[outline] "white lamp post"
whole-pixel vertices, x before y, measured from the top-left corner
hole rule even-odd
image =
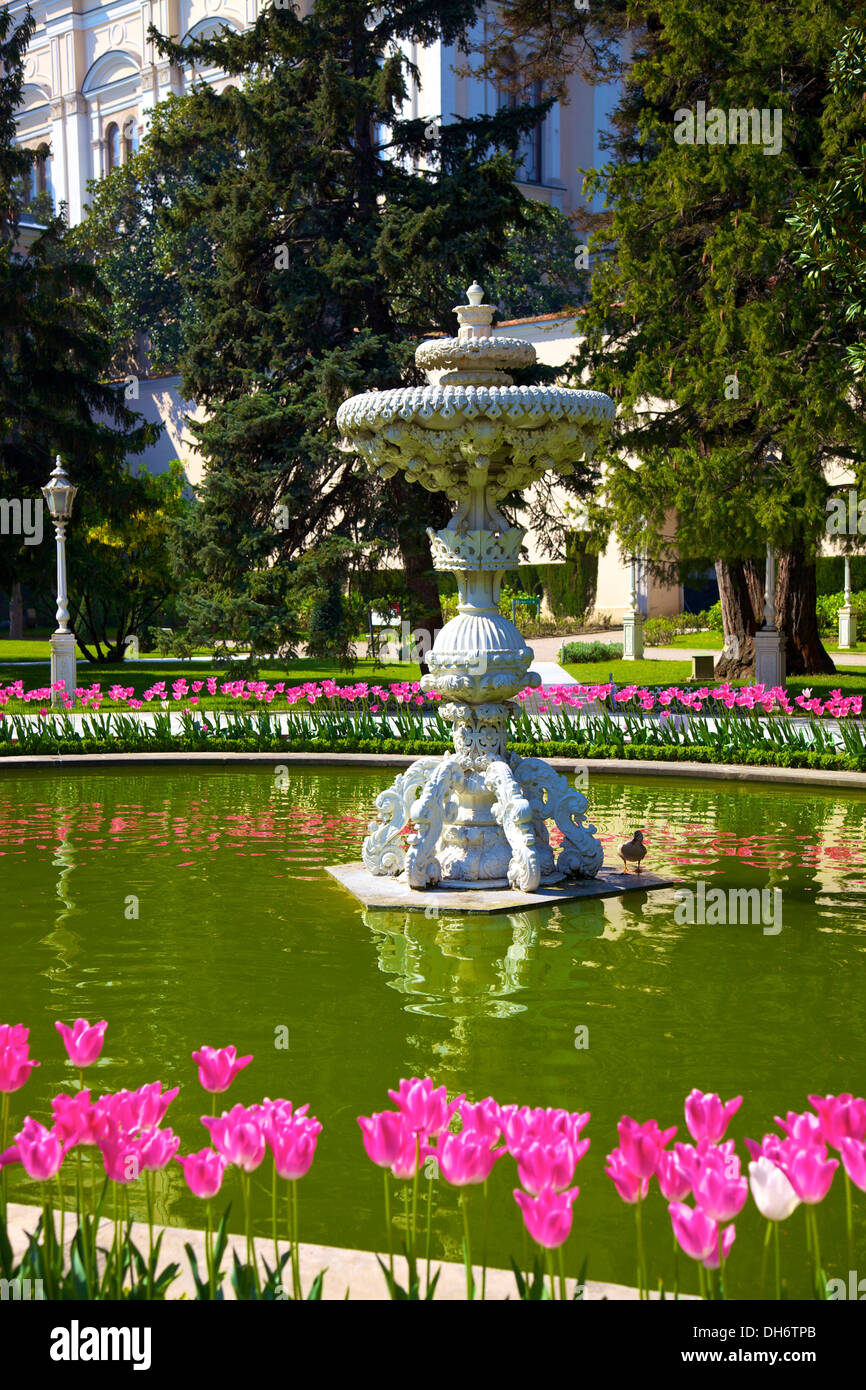
[[[66,525],[71,516],[73,501],[78,489],[70,483],[59,455],[48,483],[42,490],[55,528],[57,557],[57,628],[51,637],[51,687],[63,681],[67,697],[73,698],[77,682],[76,678],[75,637],[68,629],[69,620],[65,549]],[[52,688],[51,704],[56,705],[62,704],[63,694]]]
[[[851,581],[850,558],[847,554],[844,558],[845,575],[844,584],[844,603],[838,612],[838,633],[840,649],[849,649],[855,647],[857,642],[857,615],[851,604]]]
[[[637,592],[637,556],[631,556],[630,576],[630,604],[623,617],[623,660],[642,660],[644,650],[643,615],[639,607]]]

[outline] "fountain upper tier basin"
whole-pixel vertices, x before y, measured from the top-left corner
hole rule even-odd
[[[615,414],[614,402],[603,393],[552,386],[441,384],[363,393],[344,402],[337,413],[337,425],[353,450],[360,454],[370,469],[389,477],[400,470],[429,491],[442,491],[455,498],[480,485],[486,485],[492,498],[501,498],[513,489],[525,487],[550,469],[567,476],[579,462],[592,456],[601,426]]]

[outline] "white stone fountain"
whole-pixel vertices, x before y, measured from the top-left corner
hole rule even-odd
[[[379,815],[363,844],[363,864],[329,870],[367,904],[408,906],[434,889],[461,890],[459,903],[490,911],[491,889],[534,899],[554,885],[573,884],[558,897],[661,884],[647,873],[637,883],[619,882],[625,876],[606,871],[604,885],[591,886],[603,865],[603,848],[586,822],[587,799],[544,761],[508,753],[507,740],[514,697],[524,688],[540,686],[541,677],[528,670],[533,656],[516,626],[498,611],[503,572],[516,568],[525,530],[510,525],[496,508],[506,494],[527,487],[550,469],[565,477],[593,453],[599,428],[614,415],[614,402],[603,393],[552,386],[515,386],[508,370],[530,367],[537,357],[531,343],[490,334],[494,308],[484,304],[480,286],[467,290],[468,303],[458,307],[459,337],[425,343],[414,354],[420,368],[442,372],[437,385],[364,393],[345,401],[336,421],[349,449],[362,457],[370,470],[388,478],[399,470],[429,492],[442,491],[457,505],[445,529],[429,533],[435,568],[454,572],[459,592],[458,614],[436,635],[421,688],[442,697],[441,713],[453,728],[454,753],[419,758],[375,800]],[[553,820],[564,842],[555,856],[545,822]],[[385,893],[376,885],[384,878],[394,880]]]

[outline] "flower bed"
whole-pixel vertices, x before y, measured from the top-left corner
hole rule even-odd
[[[167,1299],[180,1267],[160,1264],[160,1239],[153,1234],[153,1174],[178,1161],[191,1192],[205,1203],[205,1271],[187,1246],[198,1300],[223,1297],[227,1212],[214,1239],[213,1203],[231,1170],[240,1186],[245,1220],[246,1261],[234,1255],[231,1283],[240,1299],[322,1298],[322,1273],[304,1295],[298,1269],[298,1182],[310,1171],[323,1125],[308,1110],[280,1098],[216,1113],[216,1095],[225,1093],[253,1057],[238,1057],[234,1047],[194,1051],[200,1085],[212,1096],[211,1114],[201,1116],[212,1146],[180,1156],[180,1139],[162,1123],[180,1088],[163,1089],[159,1081],[93,1099],[84,1084],[84,1071],[98,1059],[108,1023],[56,1024],[81,1081],[78,1091],[53,1097],[51,1128],[28,1116],[7,1148],[11,1096],[23,1088],[38,1062],[30,1057],[27,1027],[0,1024],[0,1275],[9,1281],[40,1279],[49,1299]],[[486,1296],[486,1257],[482,1238],[480,1280],[472,1256],[478,1229],[488,1230],[491,1173],[502,1160],[513,1160],[518,1186],[512,1189],[535,1254],[512,1264],[519,1298],[543,1300],[567,1297],[563,1249],[572,1232],[578,1165],[590,1147],[590,1113],[499,1104],[491,1097],[474,1104],[425,1078],[404,1080],[389,1095],[395,1108],[358,1119],[365,1154],[383,1171],[388,1263],[381,1266],[389,1294],[396,1299],[433,1299],[438,1276],[431,1268],[431,1216],[436,1176],[459,1191],[468,1300]],[[622,1116],[606,1170],[622,1200],[635,1209],[638,1295],[647,1299],[653,1284],[643,1240],[643,1209],[654,1182],[669,1214],[676,1247],[696,1265],[701,1298],[726,1297],[725,1269],[736,1239],[735,1221],[751,1197],[767,1225],[766,1250],[775,1232],[775,1297],[785,1297],[777,1230],[803,1204],[813,1297],[835,1296],[822,1263],[816,1208],[827,1198],[842,1161],[849,1269],[854,1267],[853,1187],[866,1192],[866,1101],[849,1095],[808,1097],[814,1109],[777,1118],[778,1132],[745,1142],[751,1158],[746,1178],[726,1127],[742,1102],[692,1090],[684,1103],[690,1143],[672,1143],[678,1130]],[[15,1265],[5,1225],[9,1173],[18,1165],[40,1186],[44,1213],[21,1261]],[[272,1184],[273,1267],[254,1256],[249,1184],[269,1154]],[[408,1287],[400,1287],[395,1276],[391,1204],[394,1179],[402,1191]],[[135,1183],[143,1186],[150,1235],[146,1255],[131,1240],[129,1193]],[[65,1208],[60,1169],[75,1161],[75,1230],[68,1257],[64,1247]],[[96,1246],[97,1225],[107,1202],[114,1211],[114,1240],[101,1261]],[[290,1248],[280,1254],[281,1184]],[[470,1193],[479,1189],[483,1211],[471,1220]],[[61,1238],[56,1238],[54,1195],[60,1207]],[[428,1190],[422,1213],[421,1180]],[[679,1296],[679,1265],[672,1294]]]
[[[80,692],[80,710],[57,713],[45,704],[51,688],[24,691],[20,683],[0,689],[0,754],[131,751],[253,751],[436,752],[451,748],[450,728],[441,714],[439,697],[421,692],[420,684],[338,686],[332,682],[291,687],[241,681],[218,684],[214,678],[205,682],[175,682],[170,696],[164,681],[152,687],[137,701],[125,687],[113,686],[103,695],[98,686]],[[610,685],[551,686],[519,693],[512,722],[512,746],[516,752],[583,757],[644,757],[853,770],[866,768],[866,753],[861,696],[844,696],[837,689],[826,702],[804,694],[790,700],[784,690],[759,686],[652,690],[631,686],[618,689]],[[196,684],[237,703],[231,710],[200,708]],[[19,704],[35,705],[38,718],[17,712]],[[104,699],[120,707],[101,710]]]

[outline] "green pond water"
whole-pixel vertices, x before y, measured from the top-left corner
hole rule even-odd
[[[730,1130],[745,1162],[744,1134],[758,1139],[787,1109],[805,1109],[808,1092],[864,1091],[866,1084],[866,794],[595,776],[588,790],[591,812],[613,864],[617,846],[641,826],[648,846],[647,867],[693,886],[780,889],[783,926],[677,924],[673,890],[570,904],[524,914],[465,917],[365,910],[323,870],[330,863],[356,859],[376,794],[392,774],[369,770],[293,770],[288,788],[278,788],[270,767],[31,771],[0,767],[0,1021],[29,1023],[32,1053],[43,1063],[12,1101],[16,1129],[26,1112],[47,1120],[51,1096],[74,1083],[53,1021],[108,1018],[105,1053],[88,1078],[100,1092],[157,1079],[182,1088],[167,1117],[186,1151],[208,1142],[198,1116],[210,1111],[189,1053],[205,1043],[256,1055],[220,1104],[283,1096],[309,1104],[325,1125],[313,1170],[301,1185],[302,1239],[329,1244],[385,1249],[381,1174],[364,1156],[355,1116],[389,1107],[387,1089],[403,1077],[429,1074],[455,1094],[592,1111],[568,1260],[573,1273],[589,1255],[588,1277],[634,1283],[634,1210],[621,1202],[603,1171],[621,1114],[678,1125],[685,1141],[682,1100],[691,1087],[747,1097]],[[514,1164],[506,1158],[492,1180],[491,1262],[506,1265],[522,1244]],[[751,1204],[740,1218],[729,1270],[730,1292],[742,1296],[757,1292],[763,1224]],[[159,1178],[158,1217],[176,1224],[203,1224],[203,1206],[188,1194],[177,1164]],[[669,1217],[655,1187],[646,1211],[650,1269],[670,1282],[674,1264]],[[819,1213],[826,1264],[834,1275],[847,1270],[840,1175]],[[454,1192],[436,1182],[434,1252],[459,1260],[461,1228]],[[805,1290],[803,1209],[782,1230],[783,1261],[794,1292]],[[269,1176],[264,1165],[255,1179],[256,1229],[269,1231]],[[866,1199],[857,1194],[857,1256],[866,1275]],[[18,1171],[10,1196],[33,1202],[37,1190]],[[240,1195],[233,1175],[223,1188],[240,1226]]]

